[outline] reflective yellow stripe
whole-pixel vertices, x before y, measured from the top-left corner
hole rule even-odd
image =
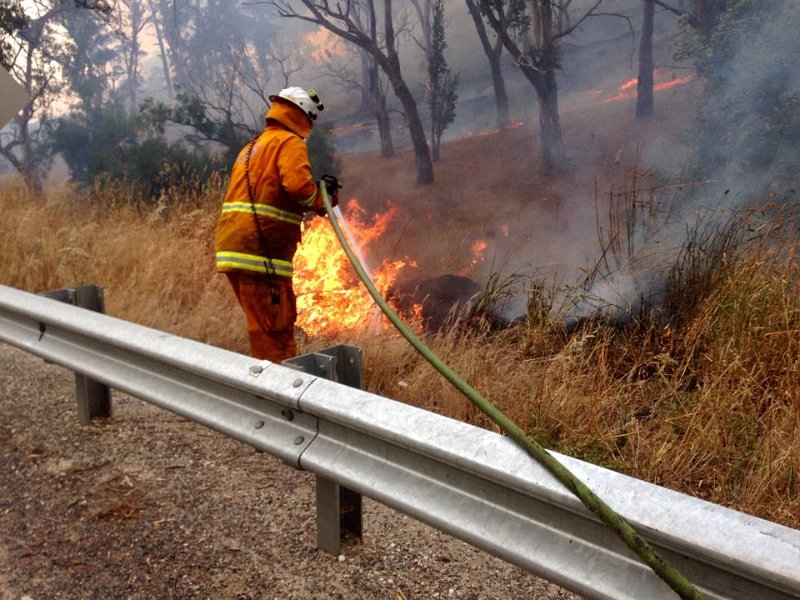
[[[300,215],[279,209],[269,205],[259,204],[252,205],[248,202],[225,202],[222,207],[222,213],[235,212],[243,212],[252,213],[252,206],[254,206],[257,214],[278,220],[295,224],[300,225],[302,218]]]
[[[313,204],[317,196],[318,192],[318,189],[315,185],[315,189],[311,196],[305,200],[304,200],[297,202],[303,206],[308,207],[309,207]]]
[[[292,263],[288,261],[277,259],[271,259],[255,255],[226,251],[218,251],[216,254],[216,264],[217,268],[231,268],[274,275],[292,278],[293,272]]]

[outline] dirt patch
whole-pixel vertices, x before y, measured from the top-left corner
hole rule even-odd
[[[296,470],[267,455],[138,400],[114,393],[114,417],[84,427],[77,422],[72,373],[0,344],[0,600],[60,598],[167,598],[394,599],[400,590],[409,600],[439,598],[503,599],[524,598],[576,598],[559,588],[365,498],[365,543],[348,547],[340,558],[315,549],[314,483],[312,474]]]

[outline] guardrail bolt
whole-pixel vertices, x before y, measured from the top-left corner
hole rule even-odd
[[[293,421],[294,417],[294,415],[292,411],[288,409],[283,409],[281,412],[282,416],[283,416],[289,421]]]
[[[294,445],[301,445],[304,441],[304,437],[302,436],[297,436],[294,440]]]
[[[254,365],[250,367],[249,372],[251,375],[256,376],[263,372],[264,368],[262,365]]]
[[[297,388],[301,386],[303,384],[303,380],[300,378],[297,379],[293,381],[293,387]]]
[[[255,424],[255,429],[260,429],[264,427],[265,423],[264,421],[257,421]]]

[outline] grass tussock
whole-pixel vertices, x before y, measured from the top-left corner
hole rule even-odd
[[[736,217],[725,225],[698,234],[687,243],[671,275],[663,318],[638,319],[622,327],[588,319],[570,332],[533,305],[527,323],[500,331],[491,327],[453,328],[428,339],[443,359],[545,446],[728,506],[795,527],[800,526],[800,266],[798,259],[798,225],[789,212],[762,214],[757,225],[750,217]],[[107,313],[243,353],[247,348],[244,321],[224,280],[213,273],[212,239],[222,188],[212,182],[181,202],[143,208],[122,190],[107,186],[95,189],[91,204],[67,191],[57,203],[29,197],[22,189],[6,186],[0,193],[4,225],[0,238],[0,283],[32,291],[96,283],[106,288]],[[345,342],[365,349],[367,389],[484,427],[495,427],[463,399],[398,336],[366,334],[335,339],[302,339],[301,352]]]

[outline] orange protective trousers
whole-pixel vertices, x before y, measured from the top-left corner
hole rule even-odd
[[[296,301],[290,278],[276,277],[269,278],[262,275],[252,275],[239,271],[230,271],[225,273],[246,316],[252,357],[280,364],[284,360],[296,355],[297,349],[294,333],[294,327],[297,315]]]

